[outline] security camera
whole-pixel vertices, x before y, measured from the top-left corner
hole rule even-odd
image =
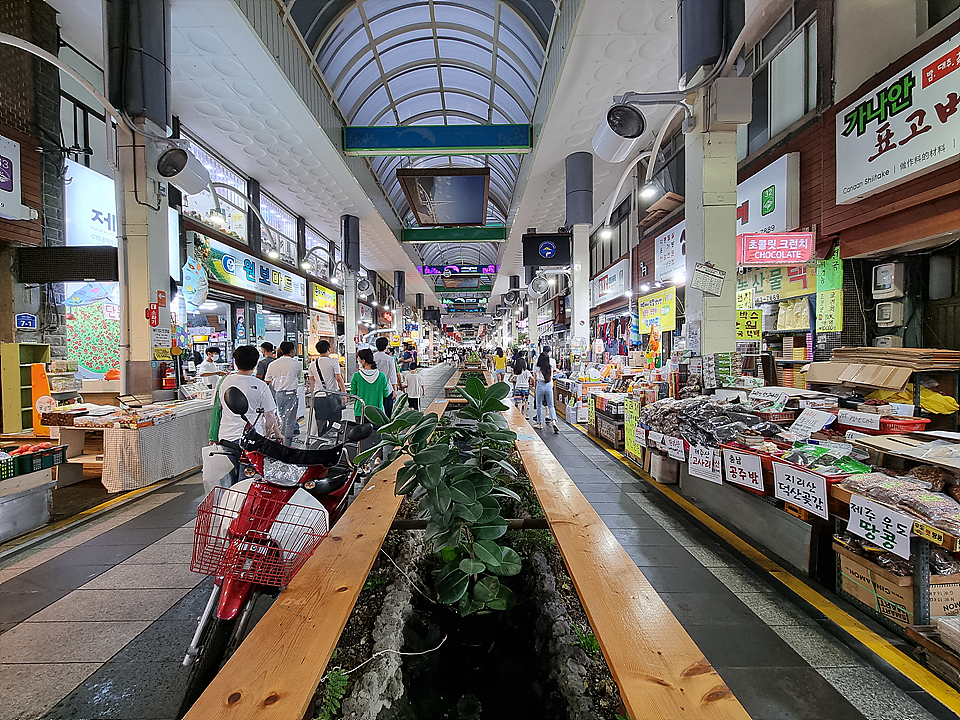
[[[609,109],[606,116],[607,123],[611,130],[617,135],[624,138],[632,139],[640,137],[646,129],[646,121],[644,115],[636,105],[627,102],[623,102],[621,98],[614,98],[614,103]]]
[[[544,275],[538,274],[532,279],[530,284],[527,289],[528,296],[532,299],[539,299],[546,295],[549,291],[549,281]]]
[[[170,146],[160,150],[156,163],[156,171],[161,179],[174,185],[188,195],[196,194],[209,188],[211,179],[209,172],[203,165],[198,158],[187,149],[179,146]]]
[[[501,297],[503,303],[509,306],[513,306],[518,304],[521,300],[519,292],[515,290],[511,290],[503,294],[502,299]]]
[[[362,296],[367,295],[372,289],[372,284],[367,278],[363,277],[358,277],[357,284],[357,292]]]

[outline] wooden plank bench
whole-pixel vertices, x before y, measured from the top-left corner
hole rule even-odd
[[[406,458],[402,458],[371,479],[287,588],[278,598],[187,714],[184,720],[298,720],[304,717],[332,653],[398,510],[402,498],[394,494],[396,474]],[[446,407],[446,401],[436,401],[426,411],[442,415]]]
[[[666,605],[557,460],[517,409],[503,412],[512,430],[535,439],[520,438],[516,445],[579,596],[630,717],[639,720],[667,719],[672,720],[749,720],[749,716]]]

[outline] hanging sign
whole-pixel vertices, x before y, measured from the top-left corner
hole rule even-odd
[[[754,306],[754,291],[751,287],[744,290],[738,290],[736,297],[736,309],[752,309]]]
[[[335,291],[331,289],[311,281],[311,308],[335,315],[337,311],[337,295]]]
[[[799,207],[800,153],[788,153],[737,185],[737,233],[776,233],[793,230],[799,227]]]
[[[64,228],[66,244],[72,246],[106,245],[115,247],[117,243],[117,216],[115,184],[113,179],[98,173],[77,162],[67,159],[64,163]]]
[[[723,456],[724,476],[727,482],[743,486],[760,491],[764,490],[760,455],[740,452],[724,448],[722,452]]]
[[[910,559],[910,534],[914,521],[912,517],[901,512],[896,511],[859,495],[851,495],[849,506],[850,511],[847,531],[895,554],[905,559]]]
[[[152,328],[158,327],[159,323],[159,307],[157,303],[150,303],[145,311],[145,316]]]
[[[762,310],[756,309],[748,310],[737,310],[737,316],[736,337],[738,341],[752,341],[759,340],[761,336]]]
[[[691,287],[702,291],[706,294],[719,297],[722,293],[723,284],[726,272],[720,269],[701,263],[696,263],[693,277],[691,280]]]
[[[696,357],[700,356],[702,349],[701,320],[690,320],[686,325],[686,349],[692,356]]]
[[[841,289],[843,282],[843,265],[840,256],[839,246],[837,247],[829,258],[817,261],[817,288],[818,292]]]
[[[0,217],[17,220],[28,219],[23,217],[24,211],[22,204],[21,182],[20,147],[19,142],[0,136]]]
[[[374,322],[374,312],[372,307],[362,303],[358,304],[358,321],[363,324],[373,328]]]
[[[685,221],[682,221],[669,230],[655,238],[656,270],[656,280],[669,280],[679,273],[683,273],[685,268]]]
[[[197,233],[195,248],[198,256],[202,258],[202,265],[211,279],[253,292],[278,298],[300,305],[307,305],[306,282],[304,278],[289,271],[256,258],[220,242]]]
[[[183,279],[183,292],[186,302],[193,307],[199,307],[207,298],[209,290],[209,282],[207,278],[206,272],[201,264],[192,257],[188,257],[182,269]]]
[[[816,321],[815,328],[817,333],[828,332],[841,332],[843,324],[843,292],[840,288],[823,292],[818,291],[816,297]]]
[[[799,265],[795,266],[755,268],[737,276],[737,292],[753,290],[753,302],[759,304],[812,294],[818,290],[816,267]]]
[[[722,463],[720,450],[716,448],[692,445],[690,449],[689,464],[689,474],[717,484],[722,484]]]
[[[785,463],[773,462],[773,468],[775,497],[807,510],[820,517],[828,520],[826,478],[811,472],[799,469]]]
[[[815,245],[815,234],[808,232],[782,232],[784,233],[742,234],[737,235],[737,265],[745,267],[784,265],[793,265],[809,262],[813,257]]]
[[[960,34],[956,34],[897,75],[836,113],[836,204],[854,202],[951,162],[960,155],[960,144],[956,141],[960,133],[960,97],[958,93],[960,69]]]
[[[639,322],[639,329],[642,334],[649,334],[654,326],[661,332],[676,330],[676,287],[671,287],[664,290],[643,296],[638,300]]]
[[[591,308],[623,296],[630,286],[630,259],[623,259],[596,277],[591,283]]]

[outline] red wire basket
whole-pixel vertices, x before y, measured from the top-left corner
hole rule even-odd
[[[194,535],[194,546],[190,569],[194,572],[276,587],[285,587],[328,533],[328,513],[325,508],[303,506],[261,497],[253,512],[245,512],[241,523],[245,529],[240,537],[234,523],[247,498],[247,492],[217,486],[200,504]]]

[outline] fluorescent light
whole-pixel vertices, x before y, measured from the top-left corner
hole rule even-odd
[[[308,270],[312,268],[314,266],[308,261],[305,260],[300,263],[300,267],[303,269]]]
[[[642,284],[640,287],[640,291],[644,293],[648,292],[650,290],[650,286],[647,284]]]
[[[608,226],[604,226],[604,228],[600,230],[600,235],[601,239],[608,240],[612,238],[613,234],[612,229]]]
[[[280,253],[275,249],[270,249],[267,253],[268,257],[269,257],[273,259],[277,259],[280,257]]]
[[[640,191],[640,196],[645,199],[650,199],[654,197],[659,193],[659,189],[655,183],[652,181],[643,186]]]
[[[672,279],[675,284],[683,284],[685,281],[685,274],[682,270],[674,275]]]

